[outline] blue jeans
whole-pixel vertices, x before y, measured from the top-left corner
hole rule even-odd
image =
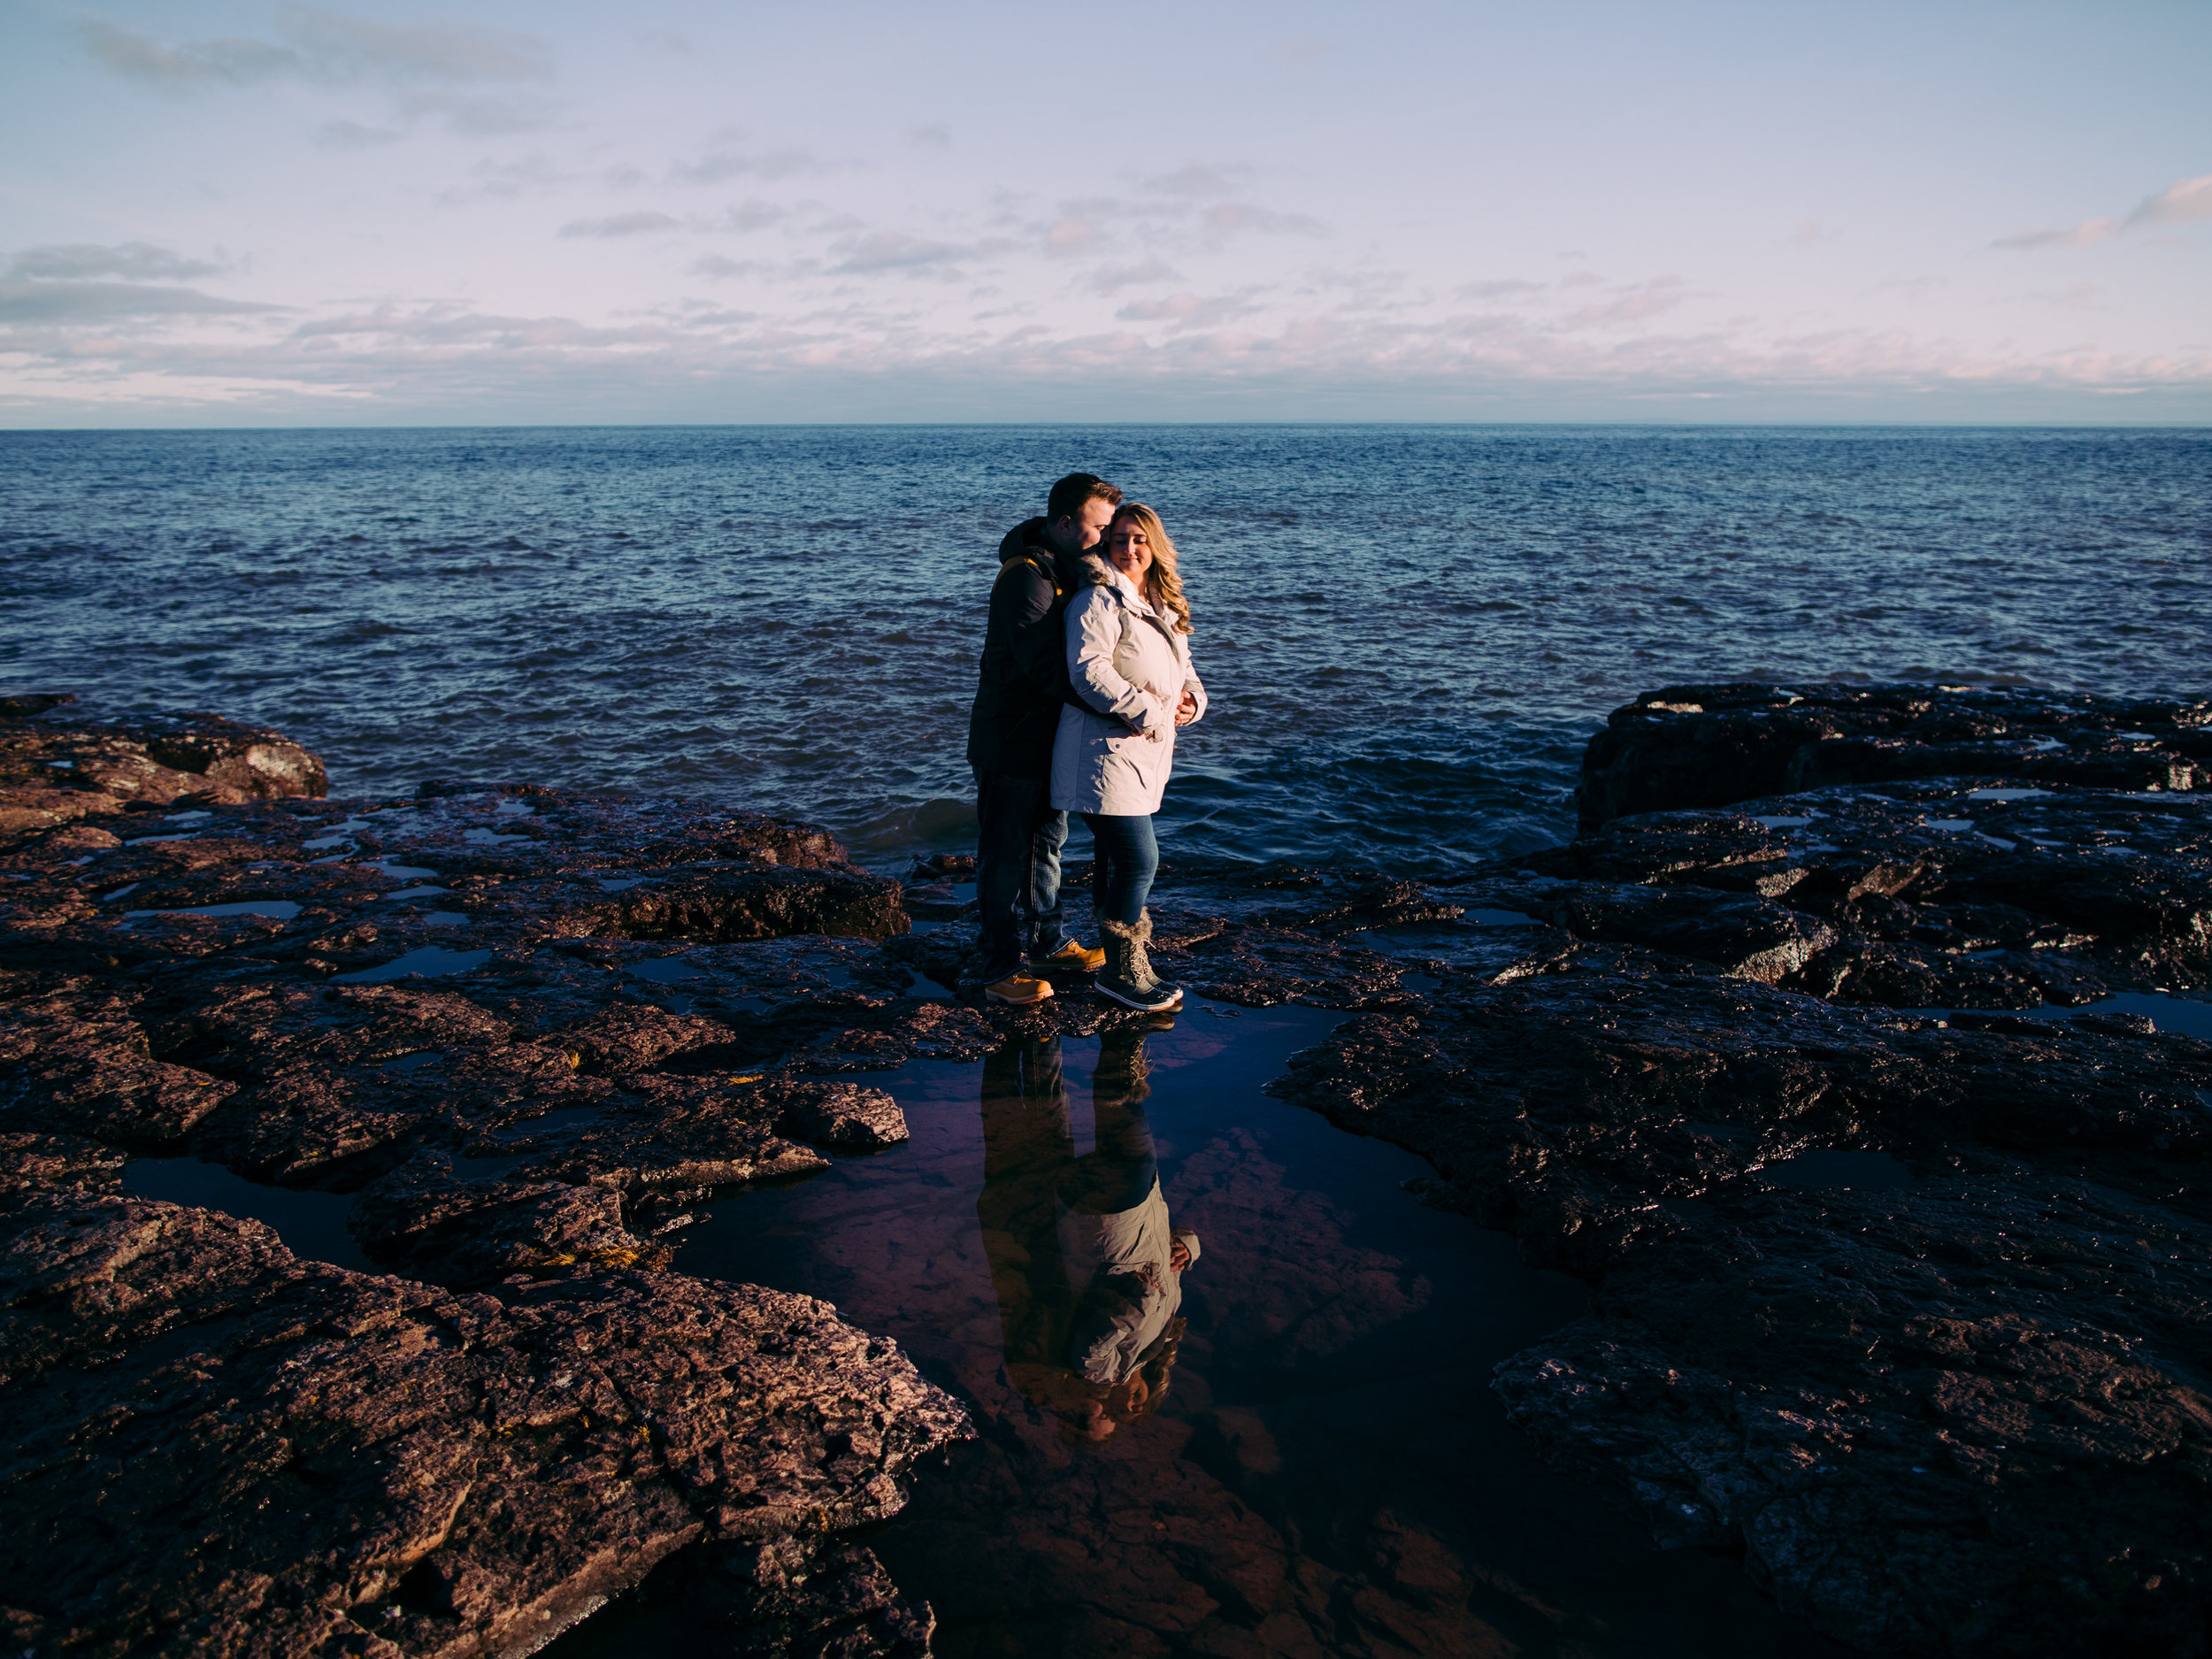
[[[1068,941],[1060,907],[1060,854],[1068,834],[1067,814],[1050,808],[1048,783],[980,769],[976,772],[979,825],[977,891],[987,985],[1014,974],[1022,965],[1025,930],[1033,953],[1046,956]]]
[[[1158,864],[1157,845],[1151,815],[1113,816],[1085,813],[1082,818],[1093,835],[1095,856],[1093,891],[1094,914],[1102,921],[1134,925],[1142,913]]]

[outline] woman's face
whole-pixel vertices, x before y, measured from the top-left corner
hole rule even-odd
[[[1116,570],[1133,581],[1141,584],[1152,564],[1153,555],[1145,530],[1135,518],[1124,518],[1115,520],[1110,526],[1106,540],[1108,557]]]

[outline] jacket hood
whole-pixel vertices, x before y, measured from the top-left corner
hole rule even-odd
[[[1126,596],[1126,590],[1119,586],[1123,579],[1106,558],[1096,551],[1084,553],[1075,563],[1074,580],[1078,587],[1103,587],[1112,588]],[[1148,584],[1139,591],[1135,602],[1145,614],[1158,616],[1163,614],[1155,604]]]
[[[998,558],[1002,565],[1006,560],[1025,556],[1033,550],[1041,551],[1049,557],[1056,553],[1056,549],[1048,537],[1047,518],[1041,515],[1023,522],[1009,531],[999,545]]]

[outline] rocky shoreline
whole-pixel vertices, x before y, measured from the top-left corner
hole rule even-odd
[[[326,802],[319,761],[278,734],[200,715],[155,726],[104,724],[42,696],[0,703],[0,1256],[10,1451],[0,1616],[19,1652],[527,1653],[680,1550],[749,1652],[926,1653],[930,1612],[840,1532],[896,1509],[916,1463],[968,1432],[961,1405],[818,1301],[667,1271],[668,1244],[704,1199],[903,1140],[898,1106],[860,1076],[920,1059],[976,1060],[1013,1034],[1096,1032],[1133,1018],[1076,995],[1019,1013],[976,1004],[956,860],[901,884],[856,868],[818,828],[663,800],[441,780],[398,800]],[[1348,1023],[1294,1061],[1277,1093],[1429,1158],[1428,1199],[1516,1233],[1527,1256],[1596,1283],[1592,1314],[1508,1363],[1496,1385],[1545,1455],[1638,1509],[1663,1543],[1738,1552],[1763,1588],[1825,1632],[1878,1651],[2191,1653],[2205,1643],[2212,1249],[2202,1168],[2212,1137],[2212,1045],[2174,1029],[2212,979],[2212,706],[1924,687],[1712,686],[1647,694],[1590,745],[1576,841],[1426,888],[1367,871],[1183,864],[1164,871],[1155,902],[1164,966],[1212,999],[1344,1009]],[[375,1275],[295,1258],[260,1222],[125,1194],[127,1159],[188,1156],[339,1200]]]

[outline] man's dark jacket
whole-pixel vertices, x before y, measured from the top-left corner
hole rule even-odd
[[[967,755],[972,766],[1023,779],[1047,779],[1062,705],[1071,698],[1066,660],[1064,614],[1075,587],[1067,561],[1049,538],[1045,518],[1028,519],[1008,534],[998,549],[1002,565],[991,590],[978,689],[972,706]]]

